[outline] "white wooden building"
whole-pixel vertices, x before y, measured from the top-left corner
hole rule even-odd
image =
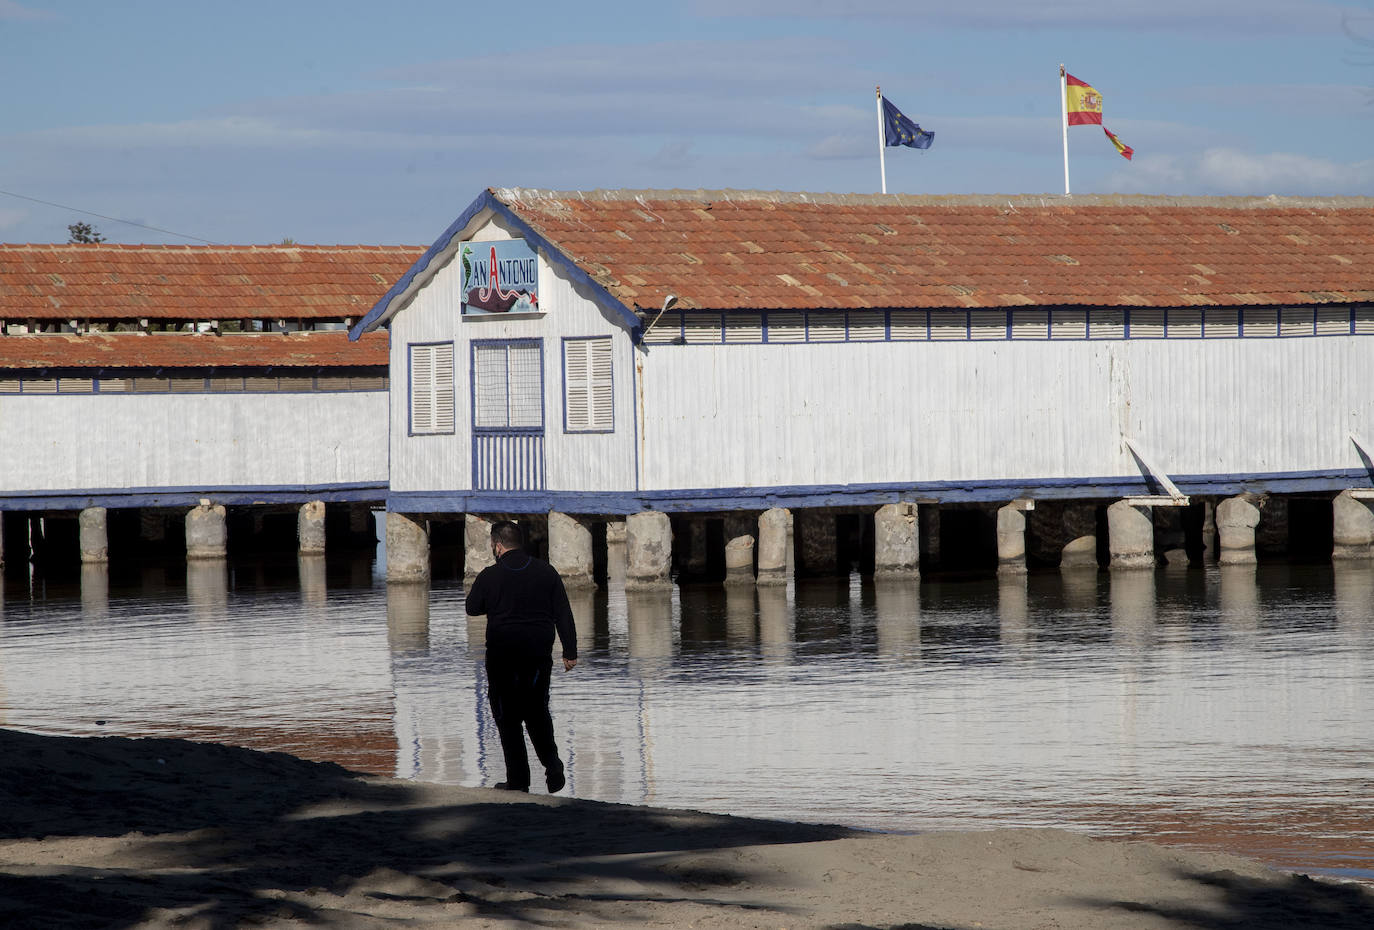
[[[313,500],[364,505],[384,499],[387,483],[386,413],[387,355],[385,336],[349,342],[345,330],[421,252],[414,247],[176,246],[66,245],[0,245],[0,513],[9,512],[10,555],[29,546],[25,515],[66,514],[97,508],[126,510],[194,507],[205,499],[217,506],[295,505]]]
[[[404,512],[633,514],[955,502],[1328,492],[1371,486],[1366,438],[1374,427],[1374,201],[1109,197],[933,197],[658,191],[552,192],[504,189],[483,192],[351,331],[353,339],[384,325],[391,330],[390,510]]]

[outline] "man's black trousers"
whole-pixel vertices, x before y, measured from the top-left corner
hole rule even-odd
[[[549,706],[549,693],[552,658],[549,653],[539,657],[493,654],[489,652],[486,661],[490,704],[501,740],[507,775],[506,782],[511,788],[526,789],[530,786],[530,771],[523,730],[527,729],[538,758],[547,773],[562,773],[563,766],[558,756]]]

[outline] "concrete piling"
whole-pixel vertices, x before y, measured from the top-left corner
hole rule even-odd
[[[1220,552],[1219,562],[1223,565],[1244,565],[1256,563],[1256,528],[1260,519],[1260,513],[1254,495],[1245,494],[1221,501],[1216,508],[1216,521]]]
[[[297,520],[299,551],[300,555],[317,555],[325,553],[326,541],[326,507],[323,501],[316,500],[305,503],[300,507]]]
[[[670,576],[672,549],[672,534],[670,518],[664,512],[646,511],[628,516],[626,521],[627,535],[627,568],[624,589],[641,591],[664,590],[671,588]]]
[[[754,561],[755,551],[755,538],[751,535],[742,535],[729,540],[725,547],[725,558],[726,574],[724,582],[727,586],[755,585]]]
[[[427,584],[430,579],[429,541],[427,520],[419,515],[388,511],[386,517],[386,551],[387,557],[386,576],[388,583],[412,583]]]
[[[1333,499],[1333,560],[1353,560],[1374,558],[1374,500],[1354,496],[1348,488]]]
[[[102,507],[93,507],[81,510],[78,518],[80,559],[83,564],[98,564],[108,562],[108,546],[107,509]]]
[[[761,513],[758,522],[759,529],[758,542],[758,569],[756,583],[761,586],[784,585],[788,582],[788,562],[790,514],[786,509],[774,508]]]
[[[464,515],[464,586],[469,589],[479,573],[485,568],[493,564],[495,560],[491,550],[491,528],[494,522],[474,514],[469,513]]]
[[[1154,549],[1154,530],[1151,507],[1122,500],[1109,505],[1107,513],[1109,534],[1110,564],[1111,570],[1129,570],[1152,569],[1157,565]]]
[[[226,509],[221,505],[214,505],[207,499],[201,499],[199,505],[188,512],[185,519],[186,559],[193,560],[225,559],[227,552]]]
[[[593,572],[593,544],[590,526],[578,518],[554,511],[548,514],[548,546],[549,562],[558,571],[567,589],[589,589],[595,587]]]
[[[881,506],[874,515],[874,579],[911,579],[919,577],[920,549],[918,506],[914,503],[903,502]]]
[[[1013,502],[1000,508],[997,512],[997,535],[998,575],[1013,575],[1027,573],[1025,536],[1026,524],[1025,513],[1026,505],[1021,502]]]

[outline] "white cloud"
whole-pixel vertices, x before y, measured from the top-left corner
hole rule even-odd
[[[1357,3],[1326,0],[1121,0],[1115,3],[1098,0],[1045,0],[1031,3],[1024,0],[985,0],[975,3],[948,3],[943,0],[849,0],[841,4],[831,0],[695,0],[694,8],[700,15],[724,17],[765,17],[796,16],[823,19],[917,20],[929,28],[954,26],[987,29],[1033,28],[1116,29],[1146,29],[1180,33],[1192,29],[1210,29],[1221,35],[1288,34],[1340,34],[1344,19],[1362,15]]]
[[[1251,154],[1228,148],[1209,148],[1199,153],[1183,155],[1138,156],[1131,168],[1118,170],[1106,180],[1111,189],[1128,189],[1145,193],[1176,194],[1333,196],[1365,195],[1374,188],[1374,160],[1343,162],[1292,153]]]

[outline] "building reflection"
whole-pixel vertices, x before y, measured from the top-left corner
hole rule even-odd
[[[1333,562],[1334,609],[1338,625],[1342,630],[1368,632],[1374,629],[1374,561],[1352,561]]]
[[[418,584],[388,584],[386,591],[387,636],[389,649],[393,655],[410,654],[424,655],[429,652],[430,594],[428,585]]]
[[[300,554],[297,559],[299,586],[302,603],[308,608],[325,608],[327,599],[326,563],[324,554]]]
[[[228,566],[224,559],[189,560],[186,565],[186,583],[187,599],[192,619],[200,623],[218,622],[226,619],[228,598]]]
[[[1020,651],[1027,644],[1029,637],[1029,619],[1028,576],[1024,574],[999,576],[997,609],[999,622],[1000,640],[1004,648],[1013,651]]]
[[[916,657],[919,653],[921,641],[920,604],[920,585],[917,579],[879,579],[874,582],[873,589],[877,648],[880,655],[896,658]]]
[[[1098,606],[1099,586],[1099,569],[1095,566],[1063,568],[1059,573],[1063,599],[1065,607],[1075,612],[1088,613],[1096,611]]]
[[[82,613],[83,619],[87,621],[101,621],[109,616],[109,571],[107,563],[82,563],[80,584]]]
[[[755,585],[727,585],[724,592],[727,642],[734,646],[751,646],[758,641],[758,623],[755,593]]]
[[[1218,610],[1223,627],[1233,632],[1249,632],[1258,629],[1260,608],[1259,592],[1255,565],[1238,564],[1234,565],[1218,565],[1217,570],[1218,591],[1217,596]]]
[[[1114,640],[1135,650],[1143,650],[1153,643],[1156,620],[1156,580],[1154,572],[1143,570],[1119,570],[1111,573],[1109,592],[1110,614]]]
[[[625,605],[628,635],[628,653],[631,658],[643,660],[668,659],[673,653],[673,639],[672,620],[673,616],[672,591],[629,591],[625,593]]]
[[[785,664],[790,663],[795,647],[795,614],[789,601],[787,588],[781,586],[761,586],[757,590],[759,640],[765,661]]]
[[[574,617],[577,649],[580,656],[585,656],[594,649],[597,629],[597,592],[593,589],[579,589],[567,591],[570,606]],[[555,636],[554,649],[555,656],[561,656],[561,645]]]

